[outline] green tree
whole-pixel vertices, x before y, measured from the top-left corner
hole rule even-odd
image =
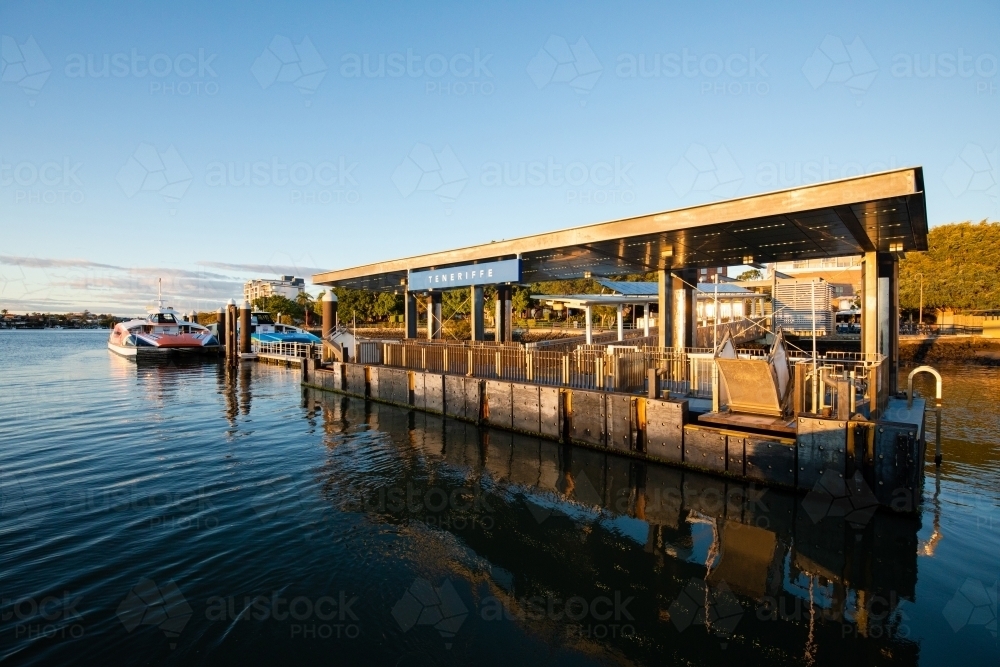
[[[469,315],[471,312],[471,289],[463,289],[447,290],[442,293],[442,317],[444,321],[455,319],[457,315]]]
[[[966,222],[947,224],[932,228],[928,235],[928,252],[910,252],[899,264],[899,284],[900,306],[905,309],[917,309],[919,304],[921,279],[923,284],[923,303],[925,309],[944,308],[979,310],[1000,309],[1000,282],[996,279],[1000,271],[1000,222],[984,221],[977,224]]]
[[[309,293],[303,290],[296,295],[295,301],[302,309],[302,316],[305,326],[312,326],[313,322],[309,316],[312,312],[313,298]]]
[[[339,287],[335,287],[333,290],[338,299],[338,319],[343,323],[349,323],[356,318],[358,322],[368,322],[375,318],[375,305],[378,297],[378,293],[365,290],[361,290]]]
[[[255,310],[268,312],[275,316],[279,314],[290,316],[294,320],[301,320],[304,314],[303,307],[299,304],[281,295],[273,295],[266,297],[260,297],[254,300],[252,305]]]
[[[736,279],[742,281],[762,280],[763,276],[762,272],[758,269],[754,268],[743,272],[738,275]]]
[[[316,315],[322,317],[322,307],[323,301],[327,290],[322,290],[312,303],[311,308],[312,312]]]
[[[529,287],[515,286],[512,291],[511,301],[512,305],[512,310],[516,313],[525,311],[531,306],[532,300],[530,297],[531,291]]]
[[[403,308],[403,296],[390,293],[379,293],[377,296],[373,305],[373,314],[377,317],[382,318],[386,318],[391,315],[402,314]]]

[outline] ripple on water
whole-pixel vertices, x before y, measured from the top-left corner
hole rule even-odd
[[[0,593],[8,599],[79,598],[81,637],[66,639],[16,634],[39,618],[0,620],[0,657],[37,665],[58,662],[228,663],[344,661],[369,664],[655,662],[801,664],[805,648],[828,663],[869,663],[876,654],[901,664],[946,663],[959,643],[971,662],[989,664],[997,645],[984,627],[969,625],[957,633],[942,623],[943,609],[966,579],[993,583],[1000,540],[999,492],[1000,444],[993,396],[1000,395],[996,372],[945,368],[945,462],[938,481],[930,474],[921,522],[879,517],[873,524],[881,543],[896,545],[882,561],[858,557],[851,566],[874,568],[842,575],[857,536],[807,522],[794,495],[769,495],[770,530],[750,531],[751,508],[690,511],[687,496],[739,487],[735,483],[515,436],[481,435],[475,427],[329,395],[319,402],[305,399],[294,370],[252,366],[233,372],[214,364],[138,367],[104,350],[106,332],[0,332],[0,492]],[[769,625],[750,612],[760,600],[738,586],[759,583],[767,593],[801,601],[844,593],[856,601],[858,580],[893,589],[911,634],[908,638],[846,638],[840,621],[809,627],[807,616]],[[361,636],[351,641],[306,641],[286,622],[240,617],[255,601],[342,595],[355,602]],[[530,599],[610,596],[634,597],[632,638],[573,635],[565,619],[523,620]],[[688,584],[714,580],[722,572],[746,612],[723,652],[718,637],[703,628],[679,629],[675,606]],[[404,630],[393,610],[418,578],[454,590],[469,614],[453,638],[419,624]],[[178,637],[158,626],[126,627],[118,616],[122,603],[143,579],[164,590],[175,584],[192,611]],[[427,508],[443,498],[456,503],[486,502],[486,510],[437,513]],[[515,620],[484,622],[480,612],[488,600],[501,600]],[[719,564],[712,575],[703,564],[712,558]],[[755,550],[767,543],[770,562]],[[585,476],[593,495],[583,494]]]

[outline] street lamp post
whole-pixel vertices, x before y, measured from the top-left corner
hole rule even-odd
[[[923,277],[922,273],[918,274],[920,278],[920,292],[918,314],[918,323],[921,327],[922,325],[923,296]]]

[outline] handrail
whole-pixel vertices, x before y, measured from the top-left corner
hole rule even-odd
[[[912,409],[914,393],[913,386],[913,378],[918,374],[924,372],[928,373],[935,377],[936,381],[935,402],[936,426],[936,440],[935,463],[939,467],[942,461],[941,442],[941,418],[943,401],[942,398],[942,377],[938,371],[932,367],[924,365],[913,369],[908,375],[907,405],[908,409]]]
[[[935,397],[937,406],[941,406],[942,398],[942,377],[938,371],[932,367],[926,366],[920,366],[912,370],[908,375],[907,407],[912,409],[913,395],[913,380],[914,376],[922,372],[928,372],[936,378],[936,393]]]
[[[292,342],[265,342],[253,341],[251,350],[258,354],[271,354],[289,357],[308,358],[321,358],[321,345],[317,344]]]

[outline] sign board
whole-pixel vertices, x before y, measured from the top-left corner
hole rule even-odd
[[[432,289],[448,289],[466,286],[507,283],[516,283],[520,281],[521,273],[521,259],[510,259],[483,263],[428,270],[409,270],[407,291],[418,291]]]

